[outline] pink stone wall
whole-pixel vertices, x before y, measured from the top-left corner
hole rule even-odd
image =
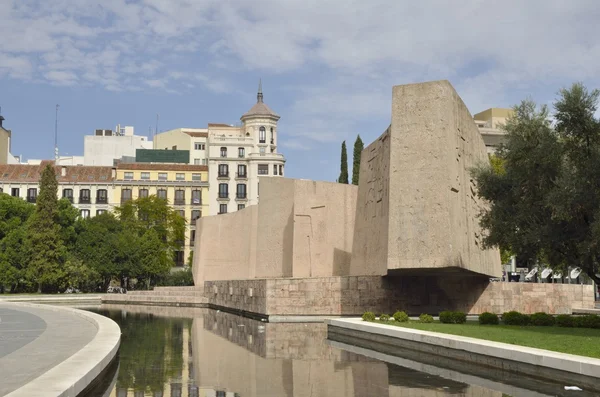
[[[573,307],[594,308],[593,287],[588,285],[509,283],[490,283],[485,279],[454,276],[436,277],[404,277],[348,276],[344,277],[301,278],[258,280],[218,281],[206,283],[206,293],[210,304],[269,315],[360,315],[366,311],[382,312],[392,314],[397,310],[404,310],[413,316],[423,313],[436,314],[443,310],[458,310],[473,314],[489,311],[500,314],[507,311],[516,310],[526,313],[542,311],[554,314],[570,313]],[[252,288],[252,298],[247,292]]]

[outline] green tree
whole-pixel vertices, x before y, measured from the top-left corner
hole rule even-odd
[[[600,91],[596,90],[590,92],[581,84],[574,84],[571,88],[561,90],[559,98],[555,103],[555,127],[551,123],[547,106],[538,107],[529,99],[516,106],[514,115],[506,123],[507,140],[497,153],[504,166],[504,173],[497,173],[491,166],[481,166],[473,172],[479,188],[479,195],[490,203],[490,207],[482,212],[481,225],[489,231],[485,241],[487,245],[510,249],[521,257],[546,263],[558,271],[564,272],[568,266],[578,266],[591,278],[599,284],[600,242],[600,121],[595,118]]]
[[[359,181],[360,166],[362,149],[364,149],[364,145],[362,140],[359,134],[354,144],[353,158],[353,162],[352,185],[358,185]]]
[[[76,223],[79,219],[79,212],[68,199],[63,198],[63,199],[58,200],[57,221],[60,227],[60,232],[63,243],[68,250],[69,251],[73,251],[77,236],[76,231]]]
[[[28,236],[29,260],[27,272],[31,281],[36,284],[39,292],[56,292],[60,286],[64,276],[63,267],[66,252],[61,237],[61,232],[58,220],[58,203],[57,194],[58,184],[53,166],[47,165],[43,170],[40,181],[40,191],[37,199],[35,211],[29,219],[28,226]]]
[[[348,171],[347,154],[346,145],[345,141],[342,142],[341,153],[341,158],[340,175],[338,179],[338,183],[348,184]]]

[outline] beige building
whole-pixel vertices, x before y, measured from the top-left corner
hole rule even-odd
[[[499,145],[505,142],[506,132],[500,128],[505,124],[507,119],[513,114],[513,110],[504,108],[491,108],[476,114],[473,117],[484,141],[488,154],[493,154]]]
[[[259,86],[256,104],[242,116],[240,126],[216,123],[209,123],[206,129],[179,128],[158,134],[154,139],[154,148],[166,150],[189,150],[190,154],[189,164],[209,166],[209,215],[233,212],[259,202],[259,177],[284,176],[285,157],[277,151],[278,143],[278,129],[277,122],[281,118],[264,103],[261,83]]]

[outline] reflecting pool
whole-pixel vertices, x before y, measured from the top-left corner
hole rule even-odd
[[[139,397],[259,397],[274,396],[297,397],[325,397],[420,396],[429,397],[452,396],[560,396],[573,394],[562,390],[562,385],[551,385],[528,379],[515,380],[515,376],[490,372],[489,378],[454,371],[450,362],[440,367],[415,361],[414,355],[406,358],[396,358],[326,339],[326,328],[325,324],[266,323],[222,312],[202,309],[162,307],[104,305],[90,310],[114,319],[121,326],[122,338],[118,363],[106,374],[102,381],[88,396]],[[585,392],[577,392],[578,396],[592,396]]]

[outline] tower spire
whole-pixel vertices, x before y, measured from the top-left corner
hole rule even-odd
[[[259,84],[257,96],[257,103],[262,103],[263,101],[262,84],[262,79],[259,79]]]

